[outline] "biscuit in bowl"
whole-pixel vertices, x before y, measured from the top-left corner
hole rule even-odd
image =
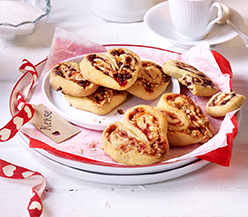
[[[86,55],[80,63],[80,68],[83,74],[93,82],[101,86],[104,86],[112,89],[121,90],[125,90],[131,86],[136,80],[141,63],[139,56],[135,53],[125,48],[114,48],[110,50],[105,54],[93,53]]]
[[[205,143],[214,136],[214,132],[208,118],[199,106],[198,106],[187,96],[179,94],[173,93],[167,93],[162,96],[159,101],[156,108],[163,112],[167,118],[168,124],[168,139],[170,146],[186,146],[192,144],[201,143]]]
[[[172,77],[177,79],[181,84],[186,86],[193,94],[199,96],[203,96],[205,97],[214,95],[217,91],[218,89],[214,82],[206,75],[204,73],[193,66],[184,62],[175,60],[167,60],[163,65],[163,69],[166,74]]]
[[[137,79],[133,85],[129,88],[126,90],[133,95],[145,100],[153,100],[159,97],[166,89],[171,79],[170,76],[166,75],[160,65],[151,61],[141,61],[141,65],[140,70],[139,70]]]
[[[70,103],[70,105],[76,108],[94,113],[94,114],[103,115],[107,114],[123,102],[125,101],[128,93],[125,91],[120,91],[100,86],[99,87],[93,94],[92,94],[85,97],[75,97],[68,95],[64,95],[66,100]]]
[[[246,97],[240,94],[238,94],[233,91],[228,93],[224,92],[220,92],[212,96],[208,102],[206,106],[206,111],[210,116],[215,117],[222,117],[226,115],[226,114],[235,110],[241,107],[241,106],[244,102],[246,98]]]
[[[89,81],[86,77],[82,75],[79,67],[77,63],[75,62],[63,62],[58,64],[50,71],[50,73],[49,82],[55,91],[60,91],[64,94],[65,94],[77,97],[81,97],[89,95],[96,91],[97,87],[99,86]]]
[[[167,121],[164,115],[159,111],[150,106],[146,105],[139,105],[129,109],[124,115],[123,122],[115,122],[108,125],[105,129],[102,134],[102,147],[105,152],[113,159],[117,162],[127,165],[145,165],[152,164],[160,162],[164,160],[169,150],[169,144],[167,138]]]

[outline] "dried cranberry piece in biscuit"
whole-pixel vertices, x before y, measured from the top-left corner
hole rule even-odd
[[[195,105],[195,103],[188,97],[184,95],[172,93],[168,93],[163,95],[160,99],[158,103],[156,108],[163,112],[167,118],[168,124],[168,138],[170,146],[186,146],[191,144],[200,143],[204,143],[214,136],[214,132],[212,127],[207,117],[199,106]]]
[[[50,83],[54,90],[59,91],[60,91],[64,94],[80,97],[89,95],[96,91],[97,87],[99,86],[89,81],[86,77],[81,74],[80,69],[77,63],[73,62],[64,62],[57,64],[50,72],[50,77],[49,79]]]
[[[123,122],[115,122],[108,125],[103,132],[102,137],[102,147],[107,154],[116,161],[123,164],[130,165],[144,165],[157,163],[163,161],[169,150],[169,146],[167,138],[167,121],[165,117],[161,112],[157,110],[152,107],[145,105],[140,105],[132,108],[127,111],[124,115]]]
[[[217,92],[217,87],[213,81],[206,75],[201,71],[189,64],[180,61],[174,60],[169,60],[164,63],[163,68],[164,72],[168,75],[174,78],[178,79],[179,82],[183,85],[187,86],[190,91],[195,95],[200,96],[211,96]]]

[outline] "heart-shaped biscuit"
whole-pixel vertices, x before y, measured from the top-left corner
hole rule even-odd
[[[58,64],[51,70],[50,75],[49,81],[54,90],[59,91],[70,96],[81,97],[87,96],[95,92],[98,87],[99,86],[91,82],[80,72],[80,68],[76,62],[63,62]]]
[[[234,91],[228,93],[226,92],[220,92],[212,96],[208,102],[206,106],[206,111],[210,116],[215,117],[223,117],[228,113],[233,111],[241,107],[241,106],[244,102],[246,98],[246,97],[240,94],[235,93]]]
[[[127,99],[127,91],[120,91],[100,86],[99,87],[93,94],[85,97],[75,97],[67,95],[64,95],[66,100],[70,103],[70,105],[76,108],[94,113],[99,115],[103,115],[107,114]]]
[[[171,79],[168,75],[163,72],[162,66],[154,62],[150,61],[141,61],[141,65],[140,70],[139,70],[137,79],[133,85],[129,88],[126,90],[133,95],[145,100],[153,100],[157,98],[164,92],[168,85]]]
[[[177,79],[181,84],[186,86],[194,95],[201,96],[211,96],[216,93],[218,89],[214,82],[206,75],[204,73],[193,66],[184,62],[175,60],[169,60],[164,63],[163,68],[164,72],[168,75]]]
[[[211,126],[207,117],[199,106],[198,106],[188,97],[184,95],[173,93],[167,93],[162,96],[159,101],[156,108],[163,112],[167,118],[168,124],[168,138],[170,146],[184,146],[196,143],[204,143],[214,136],[214,132],[212,126]]]
[[[150,106],[146,105],[140,105],[134,107],[130,109],[125,113],[123,118],[123,122],[114,122],[107,126],[103,132],[102,137],[102,147],[107,154],[116,161],[128,165],[144,165],[157,163],[163,161],[165,157],[169,150],[169,144],[167,138],[167,120],[163,113],[157,110]]]
[[[82,73],[91,81],[98,85],[118,90],[125,90],[131,86],[136,80],[138,75],[138,71],[140,67],[141,63],[139,56],[135,53],[125,48],[115,48],[110,50],[105,54],[100,54],[94,53],[86,55],[80,63],[80,68]]]

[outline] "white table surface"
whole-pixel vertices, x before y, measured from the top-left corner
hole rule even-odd
[[[73,178],[47,168],[26,151],[16,138],[0,144],[0,158],[10,162],[39,172],[44,175],[48,183],[42,198],[44,208],[42,216],[54,217],[103,216],[187,216],[248,216],[248,146],[247,142],[248,112],[248,100],[243,105],[242,120],[238,135],[234,141],[234,147],[230,167],[223,167],[211,163],[199,170],[179,178],[158,183],[145,185],[113,185],[94,183]],[[0,117],[0,128],[4,126],[10,119],[8,103],[11,90],[21,74],[18,70],[23,58],[30,60],[34,64],[45,58],[48,54],[55,27],[59,27],[101,44],[116,43],[125,43],[149,45],[181,52],[185,52],[185,49],[177,47],[155,35],[146,28],[143,22],[121,24],[108,22],[94,15],[90,10],[90,0],[75,0],[67,1],[52,0],[53,9],[45,25],[38,31],[25,40],[8,42],[0,38]],[[14,217],[27,215],[26,209],[31,193],[31,181],[16,181],[0,178],[0,217]],[[247,96],[248,78],[248,51],[240,38],[237,37],[229,41],[212,47],[212,49],[217,51],[226,57],[230,62],[234,73],[233,82],[235,91]],[[248,0],[220,0],[220,2],[225,3],[237,10],[243,16],[245,23],[244,32],[248,34]]]

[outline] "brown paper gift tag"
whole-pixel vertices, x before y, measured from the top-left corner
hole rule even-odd
[[[40,105],[33,105],[35,112],[34,116],[29,122],[39,130],[46,135],[51,139],[57,143],[60,143],[66,140],[79,133],[81,131],[76,127],[68,122],[51,110],[44,105],[42,104],[38,104]]]

